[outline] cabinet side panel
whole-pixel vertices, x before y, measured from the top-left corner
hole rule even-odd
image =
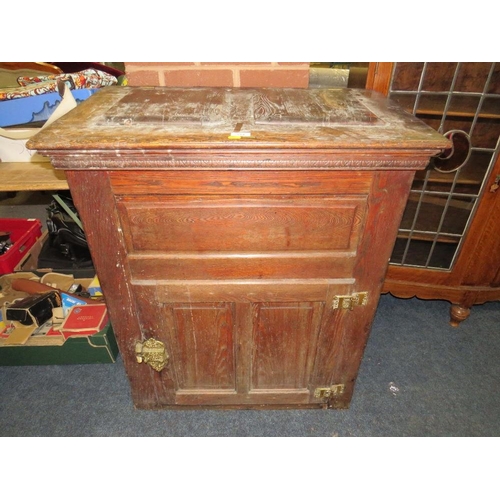
[[[155,391],[154,375],[150,369],[145,376],[142,366],[135,361],[135,344],[142,339],[142,326],[136,312],[137,310],[130,286],[130,279],[126,258],[126,250],[120,226],[120,222],[109,180],[109,174],[105,171],[66,171],[68,182],[74,202],[82,222],[93,260],[103,291],[119,348],[131,386],[134,404],[141,407],[153,407],[157,405],[157,395]]]

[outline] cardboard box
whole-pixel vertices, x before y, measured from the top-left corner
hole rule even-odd
[[[44,244],[48,239],[48,232],[46,229],[42,234],[25,254],[21,258],[14,268],[11,272],[30,272],[36,270],[38,266],[38,258]],[[48,272],[52,270],[52,269],[45,271]]]
[[[111,323],[108,322],[104,329],[94,335],[78,337],[71,337],[61,343],[60,339],[56,337],[52,344],[36,345],[38,337],[33,337],[27,344],[20,346],[0,346],[0,366],[34,365],[71,364],[87,364],[114,363],[118,355],[118,349]]]
[[[24,283],[31,282],[53,288],[62,296],[75,285],[80,285],[86,288],[93,282],[93,278],[78,279],[71,276],[58,273],[48,273],[41,276],[27,271],[0,276],[0,285],[2,292],[0,299],[0,365],[100,363],[111,363],[116,361],[118,350],[113,330],[109,321],[105,304],[102,300],[86,300],[91,303],[87,312],[92,310],[93,314],[81,314],[76,316],[85,320],[81,330],[75,327],[80,321],[67,323],[67,328],[62,330],[65,319],[62,307],[53,307],[53,317],[41,325],[34,321],[24,324],[20,321],[8,320],[7,308],[18,303],[23,304],[24,298],[34,296],[14,286],[14,280],[22,279]],[[82,310],[87,304],[76,306]]]

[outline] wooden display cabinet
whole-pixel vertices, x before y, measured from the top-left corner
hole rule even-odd
[[[450,145],[447,140],[420,121],[399,111],[378,95],[368,91],[348,90],[111,87],[103,89],[39,134],[28,145],[49,156],[55,168],[64,170],[86,233],[131,386],[134,405],[139,408],[348,408],[378,301],[384,277],[414,173],[427,165],[429,158]]]
[[[426,170],[418,172],[413,183],[398,235],[383,289],[398,297],[418,297],[424,299],[443,299],[451,302],[451,324],[456,326],[469,315],[472,305],[500,299],[500,195],[498,188],[500,181],[500,63],[371,63],[367,86],[383,93],[435,129],[452,139],[454,147],[433,160]]]

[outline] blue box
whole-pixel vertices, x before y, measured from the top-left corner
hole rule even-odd
[[[8,100],[0,101],[0,127],[4,127],[25,124],[35,122],[43,122],[47,120],[61,101],[61,95],[56,91],[38,95]],[[94,89],[82,89],[70,90],[77,103],[79,103],[85,100],[101,88]]]

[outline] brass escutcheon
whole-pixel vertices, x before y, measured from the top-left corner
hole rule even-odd
[[[167,365],[169,357],[164,344],[164,343],[153,338],[150,338],[143,342],[136,342],[135,351],[137,362],[147,364],[155,370],[159,372]]]

